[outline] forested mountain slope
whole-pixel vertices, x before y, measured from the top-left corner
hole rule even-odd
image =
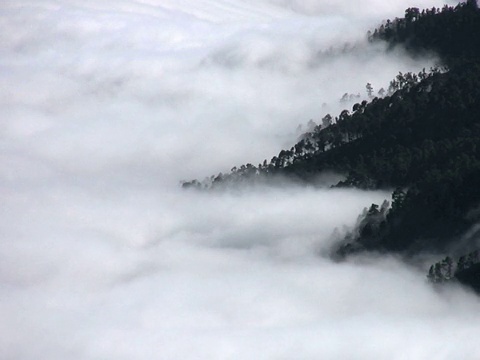
[[[265,161],[257,166],[249,164],[234,168],[230,174],[213,176],[208,183],[193,181],[184,183],[185,187],[216,187],[235,182],[269,178],[278,174],[309,182],[325,170],[346,174],[346,180],[336,185],[369,189],[394,189],[391,208],[380,214],[378,207],[372,206],[361,222],[355,236],[351,235],[337,250],[337,255],[343,255],[362,250],[392,251],[410,254],[425,250],[441,252],[451,248],[452,244],[460,244],[463,252],[474,251],[476,234],[472,232],[466,240],[464,233],[480,220],[480,11],[475,1],[468,1],[453,7],[424,10],[413,8],[407,9],[404,18],[387,21],[369,34],[369,41],[387,41],[390,47],[403,46],[414,56],[433,52],[441,57],[444,66],[415,74],[399,74],[391,83],[383,98],[377,97],[355,104],[351,110],[344,110],[335,118],[329,115],[290,149],[283,150],[269,162]]]

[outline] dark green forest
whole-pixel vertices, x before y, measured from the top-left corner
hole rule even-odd
[[[399,73],[386,90],[381,90],[378,97],[374,97],[371,85],[367,84],[369,100],[354,104],[352,109],[346,109],[336,116],[326,115],[320,124],[311,124],[311,130],[303,135],[297,144],[256,166],[248,164],[233,168],[230,173],[214,176],[202,182],[195,180],[182,183],[184,187],[213,188],[239,182],[266,181],[277,176],[281,176],[312,183],[319,174],[328,171],[344,174],[345,179],[334,186],[367,189],[393,189],[391,204],[371,205],[360,217],[357,229],[347,236],[333,252],[333,256],[341,258],[360,251],[394,252],[407,257],[423,252],[444,254],[454,250],[453,256],[472,253],[477,249],[480,232],[473,227],[480,222],[480,11],[475,0],[471,0],[456,6],[421,10],[417,8],[406,9],[404,17],[386,21],[367,35],[370,42],[386,42],[390,51],[401,45],[414,57],[435,53],[443,63],[438,67],[424,70],[419,73]],[[475,262],[466,267],[450,258],[432,266],[428,278],[433,282],[441,282],[457,278],[479,289],[478,251]]]

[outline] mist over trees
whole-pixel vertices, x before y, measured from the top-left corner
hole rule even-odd
[[[394,151],[375,129],[372,101],[379,111],[408,87],[418,87],[424,77],[433,84],[452,68],[432,52],[418,57],[381,39],[368,41],[367,31],[382,24],[382,19],[402,17],[407,6],[420,6],[418,0],[370,1],[242,0],[125,0],[121,1],[21,0],[0,2],[1,30],[0,104],[2,108],[0,186],[3,211],[0,220],[0,358],[10,360],[187,359],[478,359],[480,298],[460,283],[477,273],[473,257],[479,224],[474,223],[480,211],[475,207],[466,213],[466,220],[476,224],[454,241],[448,241],[446,251],[425,252],[408,259],[398,254],[419,254],[414,250],[382,250],[379,240],[393,213],[406,209],[411,186],[390,186],[391,174],[381,184],[368,152],[362,168],[355,163],[359,156],[349,148],[377,146]],[[215,174],[197,185],[209,190],[183,189],[177,181]],[[376,137],[351,121],[364,116]],[[452,0],[421,0],[421,6],[443,6]],[[358,186],[347,184],[350,170],[357,169]],[[434,264],[433,275],[428,283],[429,267]],[[308,164],[318,160],[319,169]]]
[[[334,186],[367,189],[394,189],[391,207],[372,205],[359,222],[357,231],[347,236],[335,251],[336,256],[344,256],[359,251],[370,250],[401,253],[410,256],[422,251],[445,253],[455,245],[457,253],[474,251],[477,245],[475,236],[459,245],[464,233],[479,221],[480,186],[480,78],[480,11],[475,0],[470,0],[455,6],[427,9],[410,8],[405,11],[405,17],[386,21],[367,35],[370,42],[386,42],[391,50],[402,45],[413,57],[433,53],[440,56],[442,65],[416,73],[400,73],[391,81],[387,90],[381,89],[376,97],[372,84],[367,83],[366,90],[369,100],[356,103],[336,116],[328,114],[317,124],[310,124],[310,131],[304,133],[295,145],[281,151],[269,161],[265,160],[258,165],[248,164],[232,168],[231,173],[215,175],[202,182],[195,180],[183,183],[183,187],[214,188],[240,182],[269,181],[279,175],[308,183],[313,182],[318,174],[328,171],[344,174],[346,178]],[[434,282],[454,278],[454,273],[463,274],[466,268],[460,264],[452,271],[453,259],[447,258],[444,263],[432,266],[428,277]],[[355,99],[346,93],[342,100]]]

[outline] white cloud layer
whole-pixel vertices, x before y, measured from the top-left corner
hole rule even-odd
[[[449,288],[439,293],[425,283],[423,273],[392,258],[363,258],[336,265],[321,254],[330,248],[333,229],[353,224],[363,207],[388,197],[386,193],[306,188],[295,185],[248,188],[216,193],[198,193],[180,190],[178,181],[213,174],[247,162],[258,163],[295,143],[295,126],[342,109],[338,101],[344,93],[364,93],[367,81],[380,89],[400,71],[416,71],[434,64],[435,58],[413,60],[400,51],[386,54],[382,47],[365,44],[364,33],[385,18],[401,16],[407,6],[427,7],[444,5],[437,1],[363,2],[361,7],[346,1],[125,0],[121,1],[25,0],[0,3],[0,192],[2,200],[0,223],[0,352],[5,359],[305,359],[425,359],[478,358],[479,300],[462,288]]]

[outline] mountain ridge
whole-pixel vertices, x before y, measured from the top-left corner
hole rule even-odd
[[[478,248],[477,237],[473,236],[466,242],[463,235],[480,221],[480,115],[480,12],[476,1],[469,0],[456,6],[421,10],[412,7],[405,11],[405,18],[389,20],[367,34],[370,42],[386,42],[391,50],[400,45],[415,57],[430,52],[438,55],[445,66],[424,70],[419,73],[400,73],[391,82],[384,98],[374,97],[367,83],[370,100],[354,104],[351,111],[346,109],[334,118],[330,114],[323,117],[321,125],[314,125],[312,131],[305,133],[300,141],[289,149],[283,150],[269,162],[265,161],[257,166],[250,164],[234,167],[230,173],[210,177],[207,182],[192,181],[183,183],[183,187],[212,188],[240,182],[250,182],[282,176],[310,183],[322,172],[331,171],[347,175],[335,186],[368,189],[396,189],[392,194],[392,206],[387,210],[373,204],[358,224],[359,229],[345,239],[334,251],[335,256],[343,257],[356,252],[369,250],[400,253],[408,257],[420,252],[447,253],[455,247],[457,252],[470,253]]]

